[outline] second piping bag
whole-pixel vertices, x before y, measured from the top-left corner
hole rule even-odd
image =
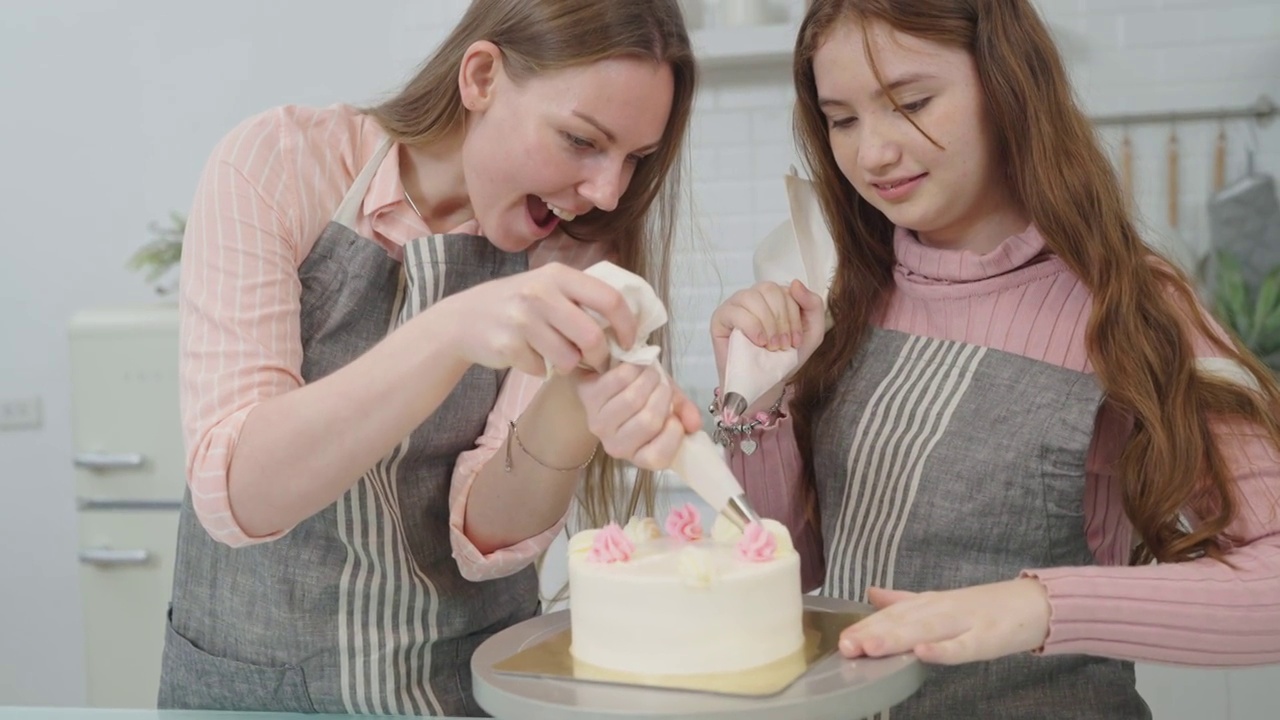
[[[827,227],[812,182],[797,176],[794,166],[784,178],[791,218],[761,240],[754,253],[753,266],[756,281],[771,281],[785,286],[797,279],[821,297],[826,308],[837,261],[834,242]],[[734,330],[729,337],[722,391],[724,411],[735,417],[741,417],[753,403],[797,369],[798,353],[794,348],[773,351],[755,345],[740,330]],[[829,310],[826,314],[826,329],[830,329],[832,323]]]
[[[746,523],[761,520],[747,501],[741,486],[727,464],[720,449],[702,429],[685,436],[669,470],[673,472],[717,512],[723,514],[739,528],[745,528]],[[647,344],[647,337],[668,321],[666,309],[654,290],[643,278],[607,261],[602,261],[588,268],[586,273],[611,285],[621,293],[637,319],[637,340],[630,350],[623,349],[605,320],[594,313],[590,313],[605,330],[613,362],[626,362],[642,365],[658,363],[661,348]]]

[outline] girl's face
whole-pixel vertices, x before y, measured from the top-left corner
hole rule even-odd
[[[659,148],[673,103],[674,77],[669,66],[642,59],[616,58],[540,74],[515,84],[496,62],[488,82],[468,84],[466,66],[463,71],[463,98],[472,105],[463,150],[464,176],[474,213],[484,233],[494,245],[508,252],[519,252],[551,234],[560,222],[594,210],[613,211],[629,184],[639,159]]]
[[[1011,199],[999,156],[986,118],[985,101],[973,58],[964,50],[911,36],[877,21],[867,25],[865,39],[861,24],[851,20],[834,27],[816,53],[813,62],[819,104],[826,118],[832,152],[841,171],[859,194],[896,224],[914,231],[923,243],[937,247],[969,249],[981,253],[995,248],[1005,237],[1023,231],[1029,223]],[[886,89],[903,109],[937,144],[916,129],[886,96]],[[874,57],[885,88],[877,80],[867,59],[868,49]]]

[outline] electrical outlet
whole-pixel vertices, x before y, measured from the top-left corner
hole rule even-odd
[[[39,396],[11,399],[0,401],[0,431],[38,429],[42,424],[42,402]]]

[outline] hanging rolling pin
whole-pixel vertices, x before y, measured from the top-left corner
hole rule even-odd
[[[1175,127],[1171,129],[1168,144],[1168,155],[1167,159],[1168,165],[1168,223],[1170,228],[1178,228],[1178,197],[1179,193],[1178,170],[1178,141]]]

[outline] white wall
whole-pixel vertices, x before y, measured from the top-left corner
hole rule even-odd
[[[156,0],[49,0],[6,4],[0,35],[1,156],[7,171],[0,203],[8,233],[0,245],[0,401],[39,395],[44,404],[44,425],[39,430],[0,433],[0,474],[8,493],[0,509],[0,705],[78,705],[84,698],[70,447],[66,321],[77,308],[153,301],[147,285],[122,264],[146,239],[147,225],[187,206],[207,151],[230,126],[247,115],[278,103],[369,102],[398,84],[459,14],[464,0],[382,0],[363,4],[333,0],[231,0],[203,3]],[[1264,92],[1280,101],[1280,3],[1275,0],[1037,0],[1062,37],[1080,96],[1092,114],[1245,105]],[[672,308],[683,345],[678,359],[686,385],[697,390],[715,384],[704,331],[707,316],[724,291],[750,282],[750,251],[757,238],[783,218],[780,177],[793,158],[788,131],[789,92],[785,67],[709,72],[695,120],[693,185],[704,247],[684,254],[682,289]],[[1142,686],[1161,718],[1274,718],[1280,670],[1182,671],[1143,668]],[[1182,236],[1192,247],[1203,248],[1213,122],[1177,127],[1182,149]],[[1163,147],[1169,127],[1132,129],[1142,210],[1150,217],[1153,236],[1163,237]],[[1258,169],[1280,175],[1280,122],[1258,131]],[[1245,123],[1230,123],[1230,179],[1242,169]]]
[[[147,224],[188,206],[205,158],[215,142],[241,118],[279,103],[367,102],[396,87],[442,36],[440,27],[457,19],[464,2],[380,0],[376,3],[298,0],[196,2],[156,0],[56,0],[5,4],[0,25],[0,154],[5,171],[0,203],[5,225],[0,251],[0,399],[42,397],[45,420],[41,430],[0,433],[0,474],[7,492],[0,505],[0,704],[83,705],[82,635],[75,555],[66,323],[72,313],[85,307],[154,301],[141,277],[123,268],[127,257],[147,240]]]

